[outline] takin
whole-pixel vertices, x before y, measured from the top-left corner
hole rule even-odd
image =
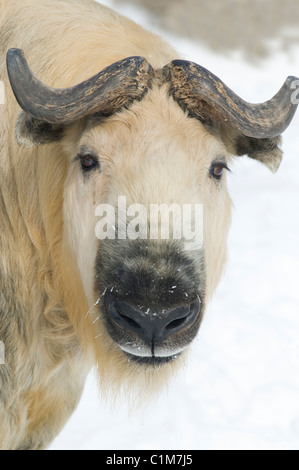
[[[291,100],[295,77],[289,77],[276,95],[264,104],[250,104],[241,99],[218,78],[200,65],[180,59],[175,51],[160,38],[111,10],[91,0],[2,0],[0,8],[0,78],[5,90],[5,104],[0,104],[0,221],[0,340],[5,349],[5,363],[0,365],[0,449],[45,449],[60,431],[78,404],[87,374],[96,365],[101,389],[154,392],[182,364],[189,346],[197,334],[208,302],[216,288],[226,260],[226,241],[231,219],[231,200],[227,190],[226,173],[232,158],[245,155],[260,161],[275,172],[281,162],[280,137],[291,121],[297,107]],[[183,219],[181,210],[170,210],[167,218],[161,209],[156,220],[147,218],[146,211],[155,206],[189,210]],[[194,228],[203,234],[189,247],[188,242]],[[161,236],[169,221],[168,237]],[[185,219],[189,232],[181,231]],[[124,215],[123,200],[130,209]],[[145,210],[134,214],[137,206]]]

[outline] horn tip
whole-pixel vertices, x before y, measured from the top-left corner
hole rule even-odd
[[[24,52],[22,49],[16,48],[10,48],[7,52],[6,58],[6,62],[9,75],[10,75],[11,70],[15,68],[24,67],[27,63]]]
[[[7,58],[10,59],[14,59],[16,57],[24,57],[24,51],[22,49],[16,48],[10,48],[7,52]]]

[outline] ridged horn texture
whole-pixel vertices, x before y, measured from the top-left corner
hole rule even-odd
[[[149,88],[154,72],[150,64],[143,57],[129,57],[112,64],[91,78],[75,86],[65,89],[55,89],[48,86],[35,77],[28,64],[23,52],[19,49],[10,49],[7,54],[7,69],[11,85],[16,98],[20,106],[26,113],[39,120],[54,124],[66,123],[93,113],[112,114],[134,100],[141,100]]]
[[[206,69],[192,62],[181,60],[175,60],[164,67],[163,72],[166,80],[171,82],[170,93],[182,108],[189,111],[193,115],[206,123],[213,119],[226,123],[247,137],[262,138],[272,138],[282,134],[289,125],[297,109],[297,104],[292,103],[292,95],[294,91],[292,84],[296,77],[288,77],[280,90],[272,99],[261,104],[252,104],[243,100],[238,96],[217,77]]]
[[[252,104],[243,100],[213,74],[203,67],[192,62],[181,60],[175,60],[164,67],[162,71],[154,71],[145,58],[139,56],[126,58],[109,66],[91,78],[75,86],[65,89],[54,89],[41,82],[32,72],[21,49],[10,49],[7,54],[7,68],[11,85],[17,100],[22,109],[35,119],[53,124],[60,124],[67,123],[93,113],[112,114],[135,100],[141,100],[151,86],[153,79],[159,77],[161,82],[170,82],[170,93],[182,108],[200,120],[209,123],[212,119],[225,123],[245,136],[259,139],[272,138],[282,134],[289,125],[296,111],[298,105],[291,99],[294,92],[292,85],[296,77],[288,77],[279,92],[270,100],[260,104]]]

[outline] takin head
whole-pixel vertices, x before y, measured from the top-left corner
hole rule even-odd
[[[12,49],[8,52],[7,63],[11,85],[22,111],[15,126],[19,144],[29,146],[60,141],[69,155],[69,168],[64,191],[64,237],[76,255],[82,283],[90,307],[96,305],[99,311],[94,322],[96,335],[103,328],[121,353],[140,364],[160,365],[171,362],[182,353],[194,339],[199,329],[207,303],[219,280],[226,258],[226,239],[230,223],[231,203],[226,184],[225,174],[232,156],[247,155],[262,162],[273,171],[277,170],[281,161],[280,136],[290,123],[296,109],[291,100],[293,77],[289,77],[275,97],[263,104],[253,105],[242,100],[214,75],[199,65],[181,60],[174,61],[157,71],[143,57],[131,57],[117,62],[83,83],[67,89],[52,89],[34,77],[21,50]]]

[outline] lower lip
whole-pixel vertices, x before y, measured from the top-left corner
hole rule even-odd
[[[126,356],[130,359],[129,360],[141,365],[148,365],[156,367],[163,365],[168,364],[174,361],[179,357],[181,353],[178,353],[172,356],[165,357],[147,356],[136,356],[125,352]]]

